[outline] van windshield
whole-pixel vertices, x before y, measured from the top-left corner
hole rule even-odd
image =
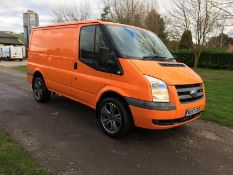
[[[149,31],[141,29],[125,26],[105,25],[113,40],[117,48],[121,55],[128,58],[141,59],[146,59],[160,61],[175,61],[175,60],[172,55],[157,35]]]

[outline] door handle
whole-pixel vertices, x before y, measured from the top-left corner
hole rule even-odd
[[[74,62],[74,70],[77,70],[78,66],[77,62]]]

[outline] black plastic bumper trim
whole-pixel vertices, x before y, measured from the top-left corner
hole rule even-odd
[[[176,110],[176,106],[170,103],[167,103],[147,101],[137,99],[126,97],[125,98],[126,100],[129,105],[137,107],[146,109],[151,110],[167,111]]]
[[[198,113],[191,116],[188,116],[176,119],[164,120],[157,120],[153,119],[152,122],[154,125],[162,126],[173,125],[180,124],[194,119],[200,116],[201,114],[202,113]]]

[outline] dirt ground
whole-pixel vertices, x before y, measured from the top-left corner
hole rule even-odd
[[[27,60],[19,61],[20,60],[10,61],[2,61],[1,59],[0,63],[0,67],[11,67],[22,66],[27,65]]]
[[[141,175],[158,174],[178,175],[182,174],[189,175],[233,175],[233,130],[229,128],[210,122],[199,120],[178,128],[162,131],[152,131],[140,129],[135,129],[130,136],[120,140],[116,140],[108,137],[102,132],[95,116],[95,112],[89,108],[80,104],[59,96],[54,96],[50,102],[46,104],[38,104],[33,98],[30,85],[27,83],[25,75],[10,69],[0,68],[0,127],[10,134],[14,138],[30,153],[35,161],[55,174],[81,175],[94,174],[98,175],[111,174]]]

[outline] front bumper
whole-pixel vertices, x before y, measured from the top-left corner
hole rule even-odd
[[[148,102],[137,100],[135,100],[139,102],[134,103],[136,102],[132,99],[126,98],[127,103],[128,102],[133,118],[135,126],[148,129],[167,129],[176,127],[190,122],[200,117],[202,111],[203,113],[205,106],[205,98],[202,98],[201,100],[190,103],[185,104],[181,104],[178,99],[174,101],[176,105],[173,105],[173,103],[162,103]],[[200,113],[193,115],[195,116],[185,117],[186,110],[194,108],[195,107],[200,107]]]

